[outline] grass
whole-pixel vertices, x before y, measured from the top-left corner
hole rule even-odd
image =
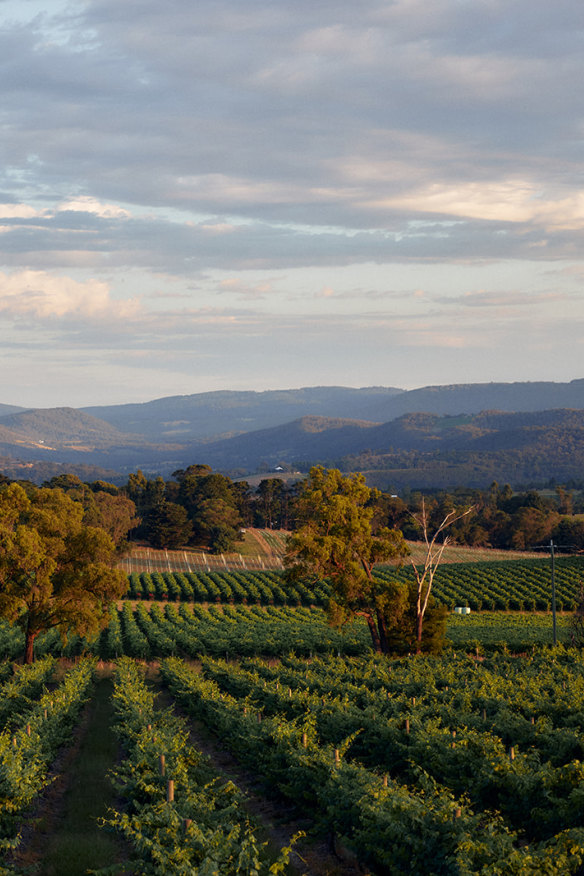
[[[553,642],[552,617],[551,613],[487,612],[479,612],[464,616],[452,614],[447,619],[447,636],[454,646],[467,649],[479,645],[487,650],[507,648],[511,651],[521,651],[534,646],[551,645]],[[557,614],[557,643],[569,644],[571,614]]]
[[[478,562],[505,561],[521,559],[537,559],[541,560],[546,558],[546,554],[541,552],[514,551],[491,548],[465,546],[461,545],[447,545],[444,551],[442,562],[444,564]],[[417,563],[423,563],[426,555],[426,547],[424,543],[408,541],[408,545],[411,551],[411,559]]]
[[[111,728],[113,712],[111,703],[112,683],[109,678],[98,678],[90,705],[88,717],[75,759],[68,769],[71,778],[63,799],[63,812],[58,822],[52,829],[49,840],[43,853],[43,859],[40,872],[41,876],[79,876],[88,870],[111,866],[125,858],[119,841],[99,827],[97,819],[105,814],[107,807],[115,804],[115,793],[108,777],[108,771],[115,765],[118,751],[118,742]]]

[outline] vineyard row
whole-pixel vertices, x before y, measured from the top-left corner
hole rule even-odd
[[[308,582],[289,583],[281,572],[212,571],[208,572],[152,572],[132,573],[129,577],[128,599],[275,605],[325,605],[330,593],[329,582],[321,581],[315,585]],[[436,574],[433,592],[437,601],[450,607],[467,606],[476,611],[549,611],[551,604],[551,574],[549,561],[532,559],[494,562],[443,564]],[[555,578],[558,610],[574,611],[584,579],[584,557],[559,557],[555,565]],[[413,570],[406,566],[401,569],[378,567],[375,575],[382,580],[396,580],[413,581]]]
[[[37,659],[47,654],[69,657],[91,654],[105,660],[114,660],[123,655],[144,659],[180,655],[196,658],[206,655],[239,657],[256,656],[275,657],[292,653],[302,656],[322,654],[351,655],[371,653],[371,637],[364,621],[356,621],[341,629],[329,627],[323,609],[298,607],[212,605],[208,607],[183,604],[139,603],[135,608],[127,601],[121,609],[112,609],[109,624],[98,637],[88,639],[72,634],[64,643],[56,629],[36,637],[35,654]],[[491,613],[482,613],[463,617],[453,615],[448,621],[447,634],[454,648],[485,652],[506,650],[521,652],[552,642],[552,623],[550,615]],[[0,659],[14,659],[22,654],[24,638],[21,630],[2,621],[0,625]],[[557,618],[560,642],[570,643],[569,618]]]

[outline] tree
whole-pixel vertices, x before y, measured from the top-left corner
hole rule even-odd
[[[117,549],[126,548],[129,533],[137,527],[140,521],[136,514],[136,506],[128,497],[120,494],[114,495],[106,491],[92,492],[93,502],[85,502],[84,524],[100,527],[110,535]]]
[[[104,481],[97,481],[90,484],[82,482],[80,478],[71,474],[64,474],[52,478],[42,485],[52,489],[59,488],[69,496],[82,504],[84,511],[83,521],[84,525],[102,528],[110,535],[119,551],[126,547],[129,532],[137,527],[140,521],[136,514],[136,504],[127,496],[122,494],[117,487]]]
[[[181,505],[164,500],[161,504],[147,512],[143,520],[143,530],[148,540],[153,547],[174,549],[183,546],[188,543],[192,535],[193,528],[186,511]]]
[[[256,505],[256,521],[258,526],[266,528],[280,528],[287,497],[287,492],[286,485],[282,479],[276,478],[262,479],[256,491],[257,496]]]
[[[443,604],[436,604],[431,595],[424,617],[422,643],[418,646],[417,633],[417,584],[415,580],[408,585],[406,609],[400,619],[399,624],[393,626],[388,632],[388,642],[390,652],[397,655],[408,655],[414,653],[437,654],[443,649],[446,633],[446,623],[449,609]]]
[[[345,477],[337,469],[327,470],[319,466],[312,468],[297,502],[297,514],[300,525],[288,541],[285,560],[290,578],[330,578],[333,590],[329,606],[329,617],[334,622],[343,622],[351,617],[362,616],[368,624],[374,648],[377,652],[388,653],[388,630],[397,624],[407,608],[407,586],[389,584],[374,577],[373,572],[376,563],[398,560],[407,555],[408,549],[401,532],[384,527],[373,530],[372,521],[379,492],[367,487],[362,473]]]
[[[230,499],[219,496],[211,496],[200,501],[193,519],[196,537],[199,542],[206,543],[212,553],[222,553],[233,549],[235,543],[240,537],[240,528],[241,520],[239,512]]]
[[[127,589],[127,577],[122,571],[112,568],[116,548],[109,535],[102,528],[83,525],[84,508],[60,489],[34,488],[29,496],[19,484],[0,487],[0,616],[20,625],[25,634],[25,663],[33,662],[35,638],[39,633],[55,627],[65,636],[71,629],[80,634],[95,634],[108,623],[109,603],[123,597]]]
[[[560,521],[560,515],[554,510],[546,510],[531,506],[522,506],[512,516],[512,526],[511,547],[518,550],[524,550],[534,545],[548,542],[554,529]]]
[[[220,552],[231,549],[240,536],[241,517],[239,509],[240,495],[229,478],[218,473],[213,473],[208,466],[192,465],[185,470],[180,470],[174,473],[180,485],[177,501],[185,507],[193,526],[193,542],[201,544],[206,544],[212,552]]]
[[[425,555],[423,565],[416,565],[415,561],[411,559],[416,583],[415,604],[416,652],[420,653],[422,649],[422,643],[424,619],[429,605],[434,577],[442,559],[444,551],[450,540],[448,536],[443,536],[444,531],[458,521],[468,516],[474,510],[472,506],[461,511],[454,508],[446,511],[445,516],[437,523],[434,533],[430,536],[430,513],[422,499],[421,511],[411,514],[416,524],[421,528],[425,545]]]

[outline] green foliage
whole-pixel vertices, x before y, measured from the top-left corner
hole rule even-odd
[[[18,846],[20,821],[25,810],[48,782],[48,770],[57,750],[69,739],[92,681],[94,665],[93,661],[84,661],[68,673],[62,683],[54,690],[47,692],[29,704],[17,727],[5,728],[0,734],[0,852],[5,852]]]
[[[45,684],[49,681],[54,669],[55,662],[53,657],[45,657],[33,665],[15,666],[13,672],[0,688],[0,728],[6,729],[23,722],[27,715],[42,692]]]
[[[176,548],[188,543],[193,533],[193,527],[184,508],[176,503],[163,500],[145,513],[142,525],[142,532],[154,548]]]
[[[409,596],[405,610],[400,618],[400,623],[393,626],[388,630],[388,650],[395,655],[413,654],[417,652],[427,654],[439,654],[444,646],[446,635],[446,625],[449,612],[447,607],[437,603],[431,595],[424,616],[423,633],[421,644],[418,643],[417,633],[416,586],[412,581],[407,589]]]
[[[584,859],[584,835],[579,790],[584,669],[580,658],[559,653],[552,662],[546,655],[529,663],[502,656],[482,665],[465,657],[400,661],[329,659],[308,662],[290,657],[277,666],[248,660],[243,668],[205,660],[202,674],[195,674],[177,659],[164,660],[161,671],[172,692],[190,713],[207,724],[240,761],[312,817],[321,830],[338,837],[374,872],[427,876],[505,874],[565,876],[578,873]],[[508,745],[517,746],[514,759],[508,756]],[[544,703],[540,697],[542,684],[549,695]]]
[[[300,524],[289,540],[285,561],[292,581],[330,579],[332,590],[329,605],[331,621],[341,623],[351,617],[362,616],[367,621],[375,650],[388,652],[387,635],[389,629],[399,623],[407,605],[407,592],[398,586],[388,586],[373,575],[375,564],[393,559],[398,560],[409,552],[400,532],[383,527],[373,530],[372,523],[378,494],[367,487],[362,474],[344,478],[339,471],[313,467],[296,504]]]
[[[104,481],[96,481],[91,484],[83,483],[80,478],[72,474],[64,474],[52,478],[43,484],[44,487],[61,490],[82,505],[84,511],[83,518],[83,524],[87,526],[98,527],[106,531],[113,541],[117,549],[121,549],[125,546],[128,535],[139,523],[134,502],[126,496],[121,494],[118,488],[111,484]]]
[[[511,560],[442,564],[436,573],[432,592],[437,601],[452,609],[456,606],[468,606],[474,611],[486,610],[549,611],[551,602],[551,574],[549,558]],[[555,573],[558,611],[574,611],[581,583],[584,578],[584,560],[581,556],[567,557],[560,556],[555,558]],[[382,579],[409,582],[414,579],[413,570],[407,567],[400,569],[377,567],[374,574]]]
[[[112,811],[102,824],[119,832],[133,847],[135,862],[141,874],[186,876],[193,873],[227,876],[266,876],[280,872],[287,862],[290,849],[284,849],[274,862],[267,857],[265,846],[258,842],[243,810],[241,796],[233,784],[219,782],[203,756],[189,744],[187,724],[170,710],[160,710],[155,707],[153,692],[149,691],[134,661],[123,660],[118,663],[117,678],[113,698],[117,713],[116,730],[125,749],[125,758],[113,773],[113,783],[126,804],[126,811]],[[169,779],[173,782],[173,800],[167,799]],[[164,755],[164,773],[159,764]]]
[[[123,597],[127,587],[127,579],[122,572],[111,567],[115,554],[115,545],[103,529],[83,525],[83,506],[58,489],[32,489],[29,496],[18,484],[0,487],[0,615],[20,625],[25,634],[25,660],[32,663],[34,639],[42,631],[56,627],[66,634],[70,629],[85,635],[94,635],[109,622],[108,605],[112,599]]]

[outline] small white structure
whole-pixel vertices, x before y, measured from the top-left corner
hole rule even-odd
[[[471,610],[470,607],[464,607],[458,606],[454,608],[454,613],[462,615],[466,615],[470,614]]]

